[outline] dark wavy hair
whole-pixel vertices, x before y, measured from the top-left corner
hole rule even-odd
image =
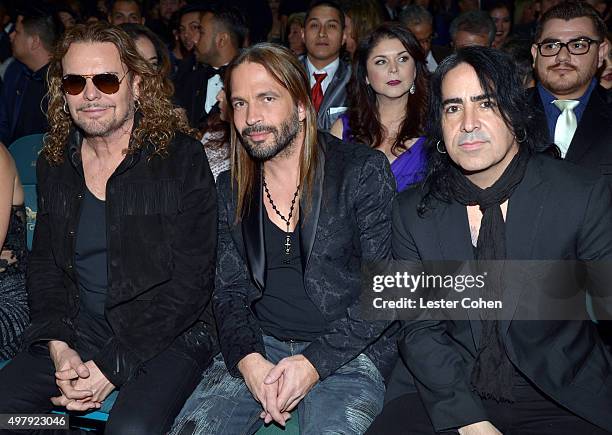
[[[374,47],[383,40],[390,39],[398,39],[414,60],[416,69],[415,88],[415,93],[409,96],[406,107],[406,114],[391,149],[392,153],[397,156],[407,149],[403,143],[408,139],[423,135],[423,127],[428,95],[428,74],[425,57],[420,45],[412,33],[400,24],[394,23],[384,23],[376,28],[360,42],[353,58],[352,71],[352,76],[347,88],[348,100],[348,116],[352,139],[357,142],[362,142],[374,147],[378,146],[383,140],[384,132],[380,119],[375,90],[366,83],[367,73],[367,61]]]
[[[485,47],[466,47],[447,57],[439,66],[431,78],[427,129],[428,135],[425,145],[428,161],[427,175],[423,184],[423,196],[417,210],[421,216],[429,210],[432,198],[447,202],[451,202],[452,192],[450,168],[453,163],[447,153],[440,153],[437,149],[443,142],[442,120],[443,110],[442,82],[447,74],[457,66],[464,63],[473,67],[477,75],[484,94],[495,100],[501,116],[507,126],[516,136],[519,147],[533,153],[545,143],[546,139],[544,135],[546,127],[538,124],[534,107],[529,104],[516,63],[509,55],[499,50]]]

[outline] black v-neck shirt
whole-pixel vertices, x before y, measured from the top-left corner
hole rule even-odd
[[[253,309],[263,331],[268,334],[282,340],[312,341],[322,333],[326,326],[326,322],[321,312],[312,302],[306,292],[303,279],[300,249],[300,238],[299,225],[294,232],[290,232],[291,242],[290,255],[285,254],[286,232],[277,227],[264,212],[264,232],[266,263],[266,276],[263,297],[254,303]]]

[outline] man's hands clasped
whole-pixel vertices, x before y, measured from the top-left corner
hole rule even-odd
[[[297,355],[285,358],[275,365],[267,360],[259,353],[252,353],[243,358],[238,364],[238,368],[243,376],[246,384],[253,396],[262,406],[263,410],[260,416],[264,419],[266,424],[275,421],[282,426],[285,426],[286,422],[290,417],[291,412],[320,379],[318,373],[312,364],[302,355]]]
[[[83,362],[77,352],[62,341],[50,341],[48,345],[51,358],[55,366],[56,383],[61,392],[60,396],[50,398],[55,406],[62,406],[69,410],[84,411],[100,408],[103,400],[115,389],[114,385],[106,378],[93,361]]]

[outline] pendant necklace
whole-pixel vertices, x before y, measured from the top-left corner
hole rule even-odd
[[[297,197],[298,195],[300,186],[298,185],[293,197],[290,208],[289,213],[287,218],[279,211],[272,198],[269,190],[265,180],[265,174],[263,177],[263,186],[269,202],[275,212],[287,226],[285,237],[285,255],[289,256],[291,253],[291,243],[290,224],[293,214]]]

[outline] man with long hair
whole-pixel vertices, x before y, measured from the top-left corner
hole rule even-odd
[[[394,361],[396,345],[391,322],[370,322],[359,316],[360,268],[364,263],[386,260],[390,247],[390,210],[396,184],[384,155],[364,145],[343,143],[329,134],[317,132],[316,113],[310,100],[308,79],[300,63],[289,50],[272,44],[258,44],[242,52],[229,66],[225,80],[229,113],[233,125],[231,143],[232,172],[222,172],[217,181],[219,200],[219,249],[214,306],[223,358],[217,358],[175,422],[175,433],[224,434],[254,433],[260,427],[273,421],[284,426],[293,411],[297,411],[301,434],[339,433],[363,434],[381,408],[385,388],[383,378]]]
[[[599,269],[597,262],[612,259],[612,192],[604,180],[570,164],[534,152],[542,140],[544,126],[537,124],[523,91],[517,68],[510,56],[496,49],[473,47],[460,50],[442,62],[431,79],[429,139],[430,167],[423,187],[400,194],[394,204],[392,251],[395,259],[440,267],[444,259],[456,262],[475,260],[486,276],[482,298],[502,302],[501,315],[487,312],[406,322],[399,345],[402,357],[390,382],[385,408],[369,432],[424,434],[448,433],[493,435],[506,434],[602,434],[612,430],[612,357],[588,317],[582,288],[545,274],[537,262],[535,274],[526,280],[523,274],[513,272],[536,260],[556,261],[556,272],[570,270],[579,262],[592,260],[589,270],[610,273],[610,267]],[[548,303],[564,300],[572,293],[572,311],[545,312]],[[567,285],[571,293],[557,293],[559,283]],[[609,280],[604,282],[603,288],[609,296]],[[601,291],[600,287],[588,286],[588,291]],[[502,275],[494,265],[504,265]]]
[[[1,413],[42,413],[56,406],[78,411],[97,410],[113,390],[120,389],[104,433],[118,434],[137,433],[142,434],[165,433],[199,379],[199,374],[212,359],[215,351],[212,313],[205,310],[212,295],[216,237],[216,195],[212,175],[200,143],[184,133],[189,131],[170,103],[171,85],[138,52],[133,40],[122,30],[104,23],[73,26],[57,44],[49,70],[49,133],[37,165],[39,209],[27,279],[32,324],[24,336],[24,349],[0,373]]]

